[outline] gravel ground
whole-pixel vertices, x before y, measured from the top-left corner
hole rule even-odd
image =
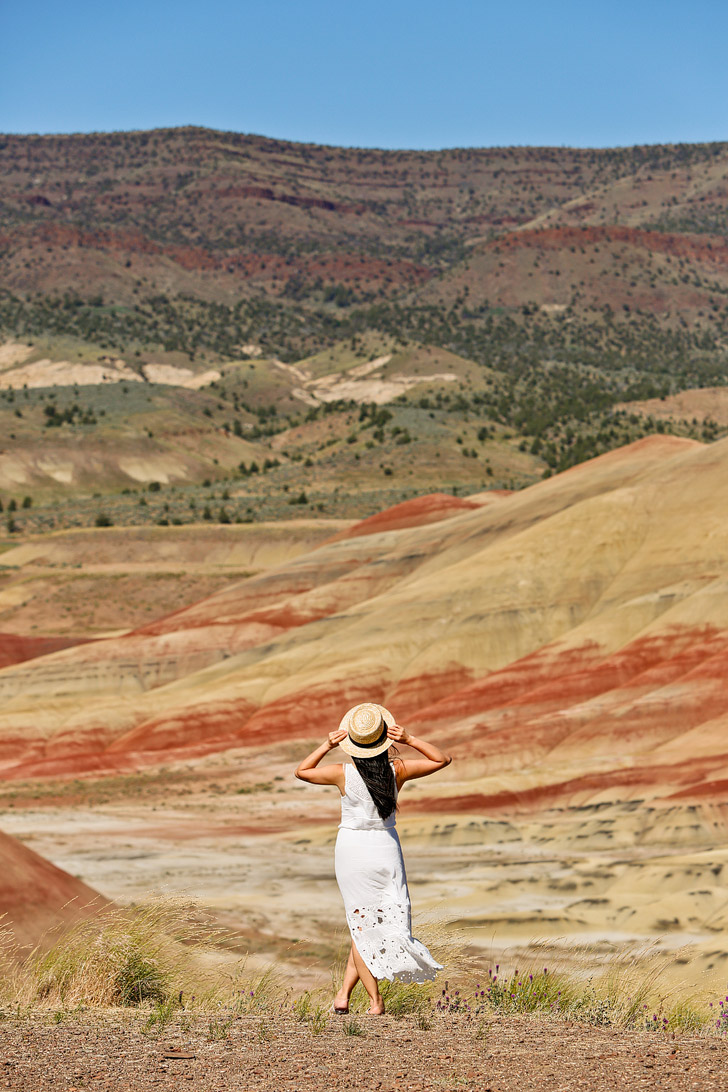
[[[331,1016],[321,1033],[313,1035],[311,1025],[286,1017],[241,1017],[229,1024],[198,1017],[169,1024],[160,1035],[145,1034],[142,1016],[75,1014],[56,1023],[52,1015],[5,1019],[0,1026],[0,1087],[25,1092],[71,1092],[92,1089],[135,1092],[189,1089],[204,1092],[247,1092],[278,1089],[330,1092],[335,1089],[370,1089],[379,1092],[428,1089],[439,1090],[476,1089],[480,1092],[514,1092],[534,1088],[548,1092],[640,1089],[681,1090],[714,1090],[728,1088],[728,1042],[719,1039],[659,1036],[527,1017],[491,1018],[472,1022],[463,1017],[434,1017],[425,1030],[412,1018],[356,1018],[361,1035],[345,1034],[346,1018]]]

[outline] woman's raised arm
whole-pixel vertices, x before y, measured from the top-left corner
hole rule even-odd
[[[336,785],[343,795],[344,789],[344,770],[342,764],[330,764],[317,769],[319,763],[324,756],[332,750],[346,737],[347,733],[345,729],[338,729],[329,734],[326,740],[317,748],[302,760],[294,771],[295,777],[309,783],[323,785]]]
[[[452,761],[452,757],[446,754],[433,744],[429,743],[411,735],[407,730],[395,724],[388,728],[388,736],[396,742],[406,745],[420,752],[424,757],[420,759],[412,759],[400,760],[401,773],[398,778],[401,784],[410,779],[423,777],[433,773],[449,765]]]

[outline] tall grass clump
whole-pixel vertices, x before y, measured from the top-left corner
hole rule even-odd
[[[382,981],[379,985],[386,1012],[397,1018],[411,1015],[416,1016],[429,1013],[432,1007],[433,986],[432,982],[407,984],[397,981],[392,982]],[[369,1002],[367,997],[365,1007],[369,1007]]]
[[[588,984],[575,1008],[575,1016],[582,1010],[586,1019],[593,1023],[607,1022],[611,1025],[655,1031],[695,1031],[710,1024],[710,1004],[675,987],[665,985],[661,980],[671,963],[670,957],[648,951],[632,951]]]
[[[721,1034],[728,1034],[728,997],[715,1008],[703,1000],[683,994],[674,988],[662,986],[660,979],[671,961],[643,953],[634,953],[627,962],[616,960],[607,971],[597,976],[582,978],[570,973],[529,966],[523,971],[502,972],[499,964],[488,969],[486,981],[475,984],[474,989],[452,988],[447,980],[434,1006],[435,1014],[461,1014],[467,1017],[481,1017],[491,1014],[531,1014],[575,1019],[591,1025],[661,1032],[716,1030]]]
[[[447,983],[436,1006],[439,1010],[452,1012],[463,1011],[478,1015],[488,1010],[505,1013],[561,1013],[571,1009],[578,996],[578,984],[564,975],[550,973],[547,967],[539,971],[533,969],[522,972],[516,970],[509,975],[500,975],[500,966],[496,965],[495,969],[488,969],[488,983],[477,983],[472,998],[462,994],[459,990],[450,991]]]
[[[273,1015],[284,1011],[288,1008],[290,991],[280,973],[273,967],[267,967],[251,975],[247,970],[246,961],[242,960],[234,975],[229,976],[230,987],[228,997],[225,1004],[236,1016],[260,1014]]]
[[[138,907],[123,908],[107,907],[62,932],[55,939],[49,938],[4,975],[0,984],[0,998],[22,1005],[121,1007],[146,1005],[159,1006],[185,994],[212,995],[217,988],[201,957],[214,948],[218,933],[186,899],[163,896]]]

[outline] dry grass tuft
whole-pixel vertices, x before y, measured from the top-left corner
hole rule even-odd
[[[721,1018],[716,1020],[709,1001],[664,983],[664,978],[672,964],[672,958],[647,948],[617,951],[610,966],[599,974],[587,973],[595,962],[594,953],[587,949],[569,951],[570,966],[580,962],[585,969],[584,975],[544,966],[541,962],[520,960],[518,969],[502,970],[498,964],[488,969],[487,978],[472,989],[451,987],[448,980],[435,1005],[436,1012],[480,1017],[494,1012],[506,1014],[529,1013],[574,1019],[593,1025],[664,1032],[710,1030],[725,1031]]]
[[[221,932],[187,899],[166,896],[155,898],[141,906],[125,908],[108,907],[52,937],[46,936],[41,944],[20,963],[16,954],[7,944],[2,951],[5,966],[0,985],[0,1000],[23,1006],[74,1007],[80,1005],[95,1007],[169,1006],[175,997],[181,1006],[184,996],[212,1000],[221,992],[220,975],[211,971],[202,956],[216,948]]]
[[[591,1023],[600,1023],[600,1012],[605,1012],[607,1022],[612,1026],[639,1027],[659,1031],[694,1031],[711,1023],[710,1003],[678,987],[666,984],[663,980],[673,962],[672,957],[645,948],[624,951],[619,961],[615,961],[608,970],[590,980],[589,989],[583,994],[582,1007]]]

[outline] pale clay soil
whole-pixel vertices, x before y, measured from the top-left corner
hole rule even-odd
[[[482,1021],[449,1016],[433,1018],[429,1030],[421,1030],[413,1018],[356,1018],[363,1035],[345,1035],[343,1018],[330,1016],[325,1030],[313,1036],[310,1025],[284,1016],[244,1016],[236,1019],[221,1039],[211,1038],[209,1018],[198,1017],[172,1023],[158,1036],[145,1035],[143,1014],[71,1014],[58,1023],[51,1015],[6,1019],[0,1026],[0,1087],[23,1092],[80,1092],[91,1089],[137,1092],[185,1088],[202,1092],[243,1092],[284,1089],[323,1092],[339,1089],[369,1089],[381,1092],[416,1089],[516,1092],[529,1088],[545,1092],[609,1092],[628,1089],[695,1090],[715,1090],[728,1088],[728,1043],[720,1039],[658,1036],[528,1017],[492,1017]]]

